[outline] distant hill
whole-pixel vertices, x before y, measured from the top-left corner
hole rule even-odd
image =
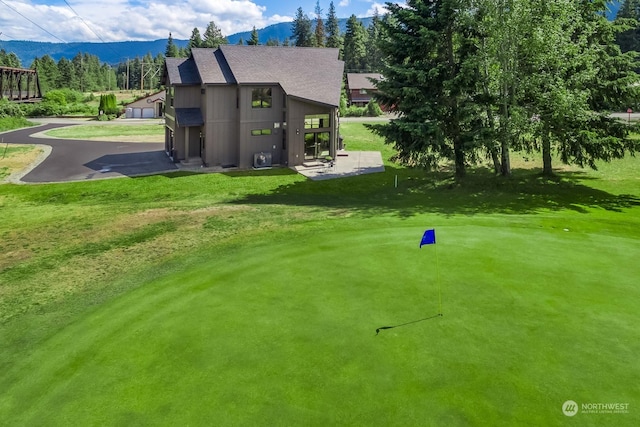
[[[26,41],[0,41],[0,49],[15,53],[20,60],[23,67],[29,67],[36,57],[41,57],[48,54],[57,62],[60,58],[64,57],[70,60],[80,52],[97,56],[104,63],[114,65],[136,57],[142,57],[149,53],[154,57],[159,54],[164,54],[166,48],[167,38],[153,41],[134,41],[99,43],[82,42],[66,43],[57,43]],[[265,28],[257,29],[260,43],[265,43],[270,39],[276,39],[282,42],[291,37],[292,22],[271,25]],[[236,44],[241,39],[246,42],[251,36],[251,31],[231,35],[227,37],[230,44]],[[184,47],[188,46],[188,40],[174,39],[174,43],[179,47]],[[342,33],[346,30],[347,18],[339,20]],[[371,18],[359,19],[366,26],[370,24]]]

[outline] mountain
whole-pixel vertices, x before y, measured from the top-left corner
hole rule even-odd
[[[62,56],[70,60],[80,52],[97,56],[101,61],[111,65],[115,65],[137,57],[141,58],[148,53],[154,57],[165,52],[167,42],[166,38],[152,41],[134,41],[99,43],[82,42],[68,43],[58,43],[23,41],[0,41],[0,49],[4,49],[7,53],[14,52],[20,60],[23,67],[29,67],[35,57],[41,57],[48,54],[57,62]],[[274,24],[257,30],[260,43],[265,43],[270,39],[276,39],[282,42],[291,36],[292,22]],[[246,42],[251,36],[251,31],[232,34],[227,37],[230,44],[236,44],[241,39]],[[609,2],[609,9],[606,15],[610,20],[614,19],[623,2],[618,0]],[[186,47],[189,41],[174,39],[174,43],[179,47]],[[347,18],[342,18],[339,22],[342,33],[346,31]],[[369,26],[372,18],[359,19],[365,27]]]
[[[168,39],[161,39],[152,41],[134,41],[99,43],[86,42],[60,43],[25,41],[0,41],[0,49],[4,49],[7,53],[14,52],[18,57],[23,67],[29,67],[35,58],[49,55],[57,62],[60,58],[64,57],[70,60],[79,53],[86,53],[97,56],[102,62],[112,65],[116,65],[137,57],[141,58],[149,53],[154,57],[165,52]],[[291,22],[270,25],[265,28],[257,30],[260,43],[265,43],[270,39],[276,39],[282,42],[286,39],[291,37]],[[251,30],[227,36],[230,44],[236,44],[241,39],[246,42],[251,36]],[[188,40],[174,39],[174,43],[179,47],[184,47],[188,46]],[[339,20],[341,31],[345,33],[347,18]],[[366,28],[370,23],[372,18],[362,18],[361,21]]]

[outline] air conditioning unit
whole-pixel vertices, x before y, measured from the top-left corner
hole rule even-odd
[[[258,153],[254,153],[254,159],[253,164],[254,168],[268,168],[272,166],[272,154],[269,152],[262,152]]]

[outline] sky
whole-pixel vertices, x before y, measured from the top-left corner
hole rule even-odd
[[[103,42],[166,39],[171,32],[173,39],[188,39],[196,26],[202,35],[209,22],[214,21],[225,36],[250,30],[254,27],[260,29],[275,23],[292,21],[299,6],[311,18],[315,17],[316,0],[285,1],[281,0],[170,0],[0,0],[0,42],[10,40],[24,40],[50,42]],[[376,7],[380,13],[384,13],[384,1],[374,0],[333,0],[337,16],[345,19],[353,14],[359,17],[373,16]],[[322,15],[325,20],[331,0],[320,0]]]

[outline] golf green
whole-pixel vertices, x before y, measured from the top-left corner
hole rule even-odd
[[[561,425],[572,419],[583,425],[633,425],[639,414],[640,336],[636,320],[640,305],[638,241],[609,219],[566,215],[415,216],[411,218],[335,218],[302,228],[259,234],[243,242],[217,246],[175,261],[165,275],[89,312],[34,349],[2,376],[11,387],[0,394],[0,418],[16,425],[400,425]],[[579,402],[630,402],[628,414],[564,416],[561,405],[568,400]],[[436,228],[437,244],[417,248],[425,228]],[[438,317],[439,288],[444,316]],[[378,327],[401,325],[375,333]]]

